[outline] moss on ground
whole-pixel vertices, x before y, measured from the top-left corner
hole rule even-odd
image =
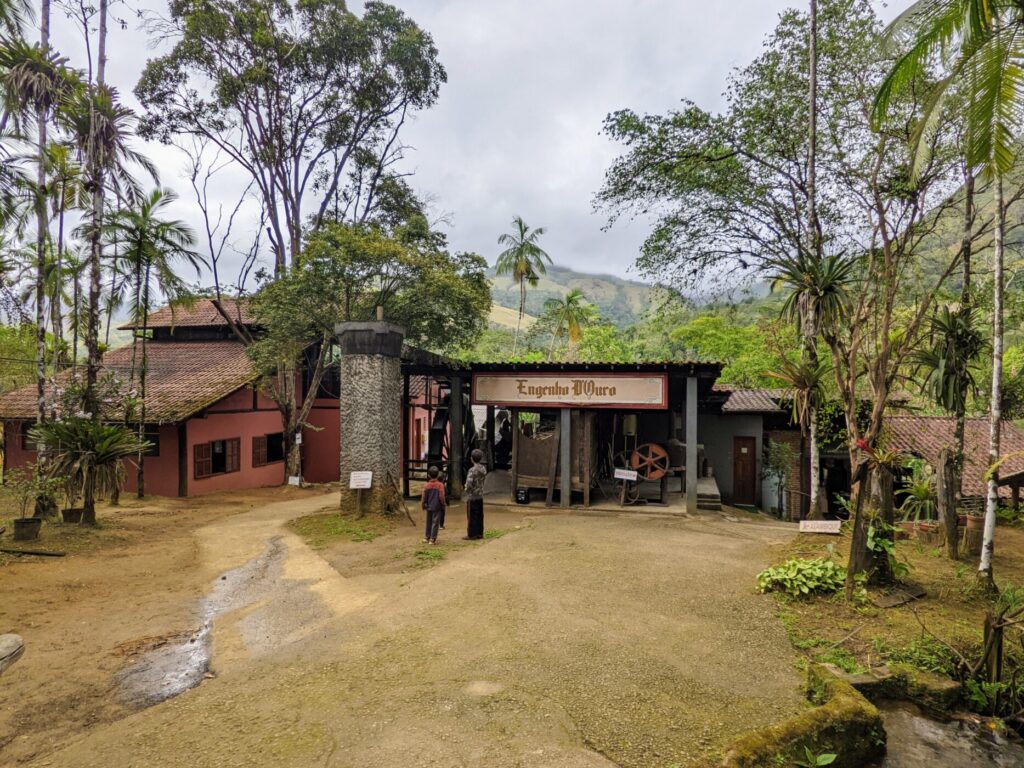
[[[871,703],[847,682],[837,677],[823,667],[815,664],[808,668],[807,696],[816,706],[779,724],[747,735],[733,745],[722,764],[723,768],[764,768],[768,766],[788,766],[805,756],[805,748],[816,754],[832,753],[837,756],[832,765],[836,768],[859,768],[884,754],[885,734],[880,713]]]
[[[392,530],[395,524],[394,520],[378,515],[366,515],[362,518],[349,514],[333,511],[318,513],[294,519],[288,522],[287,527],[301,537],[312,549],[323,549],[336,541],[369,542]]]

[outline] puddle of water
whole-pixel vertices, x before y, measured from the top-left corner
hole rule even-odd
[[[938,766],[945,768],[1021,768],[1024,764],[1024,743],[1019,739],[1008,739],[1003,735],[959,720],[939,721],[924,715],[918,707],[904,702],[886,702],[879,705],[887,734],[887,755],[876,768],[934,768]]]
[[[149,706],[173,697],[199,684],[209,670],[212,647],[211,633],[214,620],[219,616],[246,606],[256,601],[267,583],[278,577],[285,548],[280,536],[269,540],[265,552],[245,564],[227,572],[214,581],[210,593],[200,600],[199,609],[200,626],[194,631],[174,638],[168,642],[145,652],[141,659],[119,673],[119,680],[124,698],[131,705],[139,707]]]

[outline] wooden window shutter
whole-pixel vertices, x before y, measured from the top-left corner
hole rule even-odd
[[[212,475],[212,447],[210,443],[203,443],[194,445],[194,475],[195,479],[200,479],[208,477]]]
[[[257,436],[252,438],[252,466],[257,467],[265,466],[268,463],[267,458],[267,450],[268,444],[267,435]]]
[[[235,472],[240,470],[240,446],[241,442],[240,438],[230,439],[225,441],[225,473]]]

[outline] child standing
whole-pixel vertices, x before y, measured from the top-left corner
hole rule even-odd
[[[446,507],[445,488],[438,478],[440,473],[438,467],[432,466],[428,470],[428,481],[423,488],[421,505],[426,515],[426,529],[424,543],[436,544],[439,526]]]
[[[472,452],[471,457],[473,464],[467,475],[464,490],[467,500],[467,540],[483,539],[484,535],[484,504],[483,499],[485,478],[487,473],[486,467],[483,463],[483,452],[477,449]]]

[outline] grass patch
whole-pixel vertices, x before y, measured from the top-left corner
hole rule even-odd
[[[513,529],[486,529],[484,535],[484,539],[487,540],[500,538],[505,535],[512,532]]]
[[[343,514],[335,512],[319,513],[290,520],[287,527],[302,538],[312,549],[322,549],[337,541],[369,542],[390,531],[394,524],[391,520],[375,515],[367,515],[359,519],[353,515]]]
[[[958,647],[977,647],[982,641],[982,624],[985,612],[994,608],[993,600],[977,585],[977,559],[969,556],[955,563],[934,547],[914,540],[896,542],[898,559],[910,565],[906,580],[922,586],[927,596],[907,606],[884,609],[863,601],[847,603],[840,590],[834,597],[793,598],[776,592],[776,614],[803,660],[829,662],[844,670],[870,669],[886,663],[901,663],[931,672],[948,672],[950,666],[949,651],[924,633],[914,612],[931,633]],[[1010,585],[1024,583],[1024,529],[1000,523],[997,530],[994,571],[1008,602],[1024,602],[1024,590],[1019,595]],[[776,548],[771,559],[777,563],[792,558],[812,559],[831,556],[838,564],[846,564],[850,537],[847,531],[837,539],[802,535]]]
[[[30,541],[13,541],[14,518],[1,518],[0,527],[7,529],[0,537],[0,546],[7,548],[29,549],[53,552],[65,552],[68,556],[92,551],[127,541],[130,537],[120,523],[109,519],[99,520],[95,526],[82,526],[76,523],[67,525],[59,520],[45,520],[42,525],[38,539]],[[34,557],[0,553],[0,566],[13,562],[49,562],[49,558]]]
[[[415,551],[414,555],[416,560],[417,565],[424,566],[434,565],[444,559],[446,553],[441,547],[424,547]]]

